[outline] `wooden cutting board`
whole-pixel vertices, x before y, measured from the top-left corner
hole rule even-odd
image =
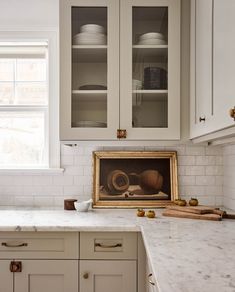
[[[214,212],[216,209],[212,207],[205,206],[199,205],[201,206],[184,206],[171,205],[166,207],[166,208],[172,210],[183,212],[197,214],[203,214],[214,213]]]
[[[197,219],[202,220],[222,221],[222,217],[220,215],[216,214],[198,214],[194,213],[182,212],[180,211],[167,208],[163,211],[162,215],[165,216],[181,218]]]

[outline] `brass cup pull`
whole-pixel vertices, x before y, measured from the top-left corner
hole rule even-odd
[[[7,247],[13,248],[17,247],[21,247],[28,246],[28,244],[24,242],[22,243],[12,243],[2,242],[1,245]]]
[[[152,285],[154,286],[156,284],[152,281],[151,276],[152,278],[152,274],[151,272],[148,276],[148,282]]]
[[[83,278],[85,279],[88,279],[89,278],[89,274],[90,273],[86,272],[83,274]]]
[[[230,117],[234,119],[235,121],[235,107],[231,109],[230,108],[229,113]]]
[[[20,261],[11,261],[10,266],[10,271],[14,273],[17,272],[22,272],[22,262]]]
[[[119,243],[111,245],[107,245],[100,243],[95,243],[96,248],[97,247],[106,248],[113,248],[122,247],[122,243]]]

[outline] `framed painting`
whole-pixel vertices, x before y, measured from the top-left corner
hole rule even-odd
[[[173,151],[153,151],[149,152],[145,151],[97,151],[93,153],[94,166],[93,205],[94,208],[122,208],[151,207],[163,207],[173,202],[178,196],[177,160],[177,153]]]

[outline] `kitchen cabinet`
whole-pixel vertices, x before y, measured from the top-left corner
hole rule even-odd
[[[0,234],[0,263],[1,261],[0,270],[1,291],[8,292],[28,292],[32,291],[37,292],[41,291],[48,292],[64,292],[68,291],[73,292],[78,292],[78,234],[74,233],[39,233],[41,234],[23,232],[19,234],[17,233],[5,232]]]
[[[227,133],[219,130],[227,129],[235,126],[235,112],[234,108],[235,104],[235,100],[233,97],[235,93],[234,53],[235,45],[235,21],[234,17],[235,11],[235,2],[232,0],[210,0],[206,1],[200,0],[192,0],[191,3],[191,139],[218,131],[220,131],[217,137],[225,135]]]
[[[158,289],[156,280],[154,276],[148,259],[145,261],[147,262],[146,271],[146,292],[159,292],[159,289]]]
[[[180,0],[90,0],[60,0],[60,136],[61,140],[116,140],[120,139],[137,140],[174,140],[180,138]]]
[[[125,261],[99,260],[80,260],[80,292],[94,292],[92,291],[101,292],[106,292],[110,291],[111,286],[113,292],[136,292],[136,262],[124,260]]]
[[[109,292],[109,287],[112,287],[113,292],[136,292],[137,288],[137,232],[130,232],[126,233],[120,232],[81,232],[80,235],[80,281],[80,292],[105,291]]]

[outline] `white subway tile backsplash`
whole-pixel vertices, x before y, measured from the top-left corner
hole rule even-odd
[[[223,157],[228,168],[224,168],[224,172],[226,175],[226,181],[230,191],[229,195],[231,199],[231,191],[235,179],[231,179],[230,176],[234,171],[233,166],[235,166],[235,153],[231,147],[228,151],[224,151],[222,156],[222,151],[220,147],[213,147],[199,146],[180,144],[173,146],[147,146],[143,147],[129,146],[122,147],[102,146],[96,146],[91,143],[74,146],[61,145],[61,167],[65,169],[63,173],[55,175],[45,174],[40,175],[36,174],[16,174],[0,175],[0,205],[31,205],[41,207],[55,206],[63,208],[64,199],[69,198],[74,198],[80,200],[87,200],[92,196],[93,188],[93,165],[92,152],[104,150],[107,151],[144,151],[177,151],[178,155],[178,170],[179,192],[182,197],[188,198],[195,197],[204,198],[204,202],[210,202],[214,201],[218,206],[222,199],[221,191],[223,181]],[[226,154],[224,152],[234,154]]]
[[[205,167],[203,166],[185,166],[185,175],[204,175],[205,173]]]
[[[192,146],[187,146],[186,149],[186,155],[205,155],[205,147],[203,146],[198,146],[190,147]]]
[[[215,185],[216,180],[214,176],[196,176],[196,185],[200,185],[207,186]]]
[[[196,162],[195,156],[178,156],[178,165],[181,165],[179,166],[184,165],[182,166],[191,165],[195,165],[195,160]]]

